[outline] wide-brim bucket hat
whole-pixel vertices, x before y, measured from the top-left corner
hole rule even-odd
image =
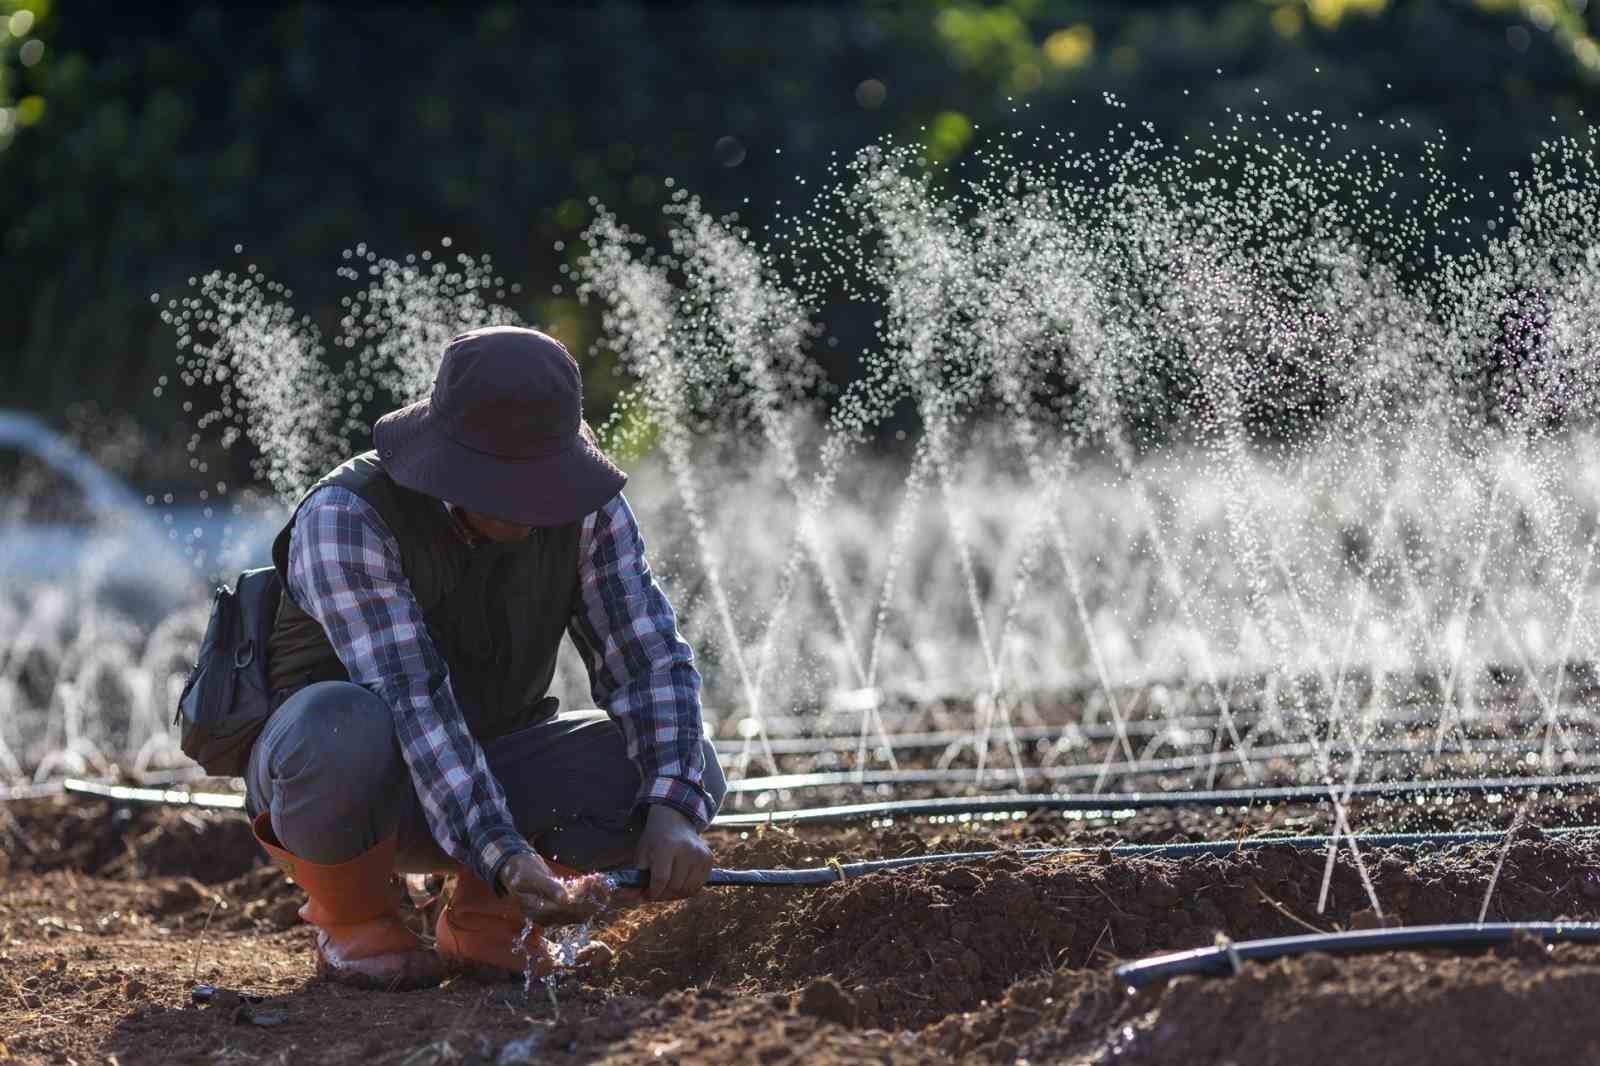
[[[559,341],[535,329],[494,325],[456,335],[445,348],[431,396],[381,417],[374,427],[374,440],[383,469],[400,485],[502,521],[531,526],[555,526],[577,521],[619,494],[627,477],[605,456],[582,416],[581,376],[576,362]]]

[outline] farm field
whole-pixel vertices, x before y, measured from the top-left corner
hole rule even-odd
[[[118,489],[128,523],[62,521],[53,480],[17,481],[0,516],[0,1062],[95,1064],[943,1063],[1568,1063],[1600,1057],[1600,466],[1598,133],[1557,128],[1510,178],[1462,183],[1439,165],[1458,151],[1442,128],[1401,153],[1396,118],[1282,109],[1229,103],[1198,142],[1118,119],[1097,147],[1068,123],[990,131],[950,157],[895,134],[830,155],[805,191],[758,227],[673,183],[648,227],[595,193],[560,208],[559,281],[537,303],[471,238],[392,257],[355,238],[332,273],[340,312],[319,320],[292,259],[245,253],[149,296],[177,355],[154,392],[181,397],[195,500]],[[618,723],[642,790],[618,789],[610,835],[645,803],[683,803],[689,822],[651,815],[638,862],[662,873],[661,825],[686,856],[717,776],[697,760],[711,739],[729,791],[707,834],[718,870],[689,901],[609,910],[583,929],[548,931],[582,960],[545,980],[366,992],[318,979],[299,890],[255,846],[235,780],[197,776],[242,769],[197,750],[194,700],[232,726],[241,676],[274,700],[321,676],[349,676],[386,701],[434,834],[489,861],[506,825],[486,776],[526,785],[537,772],[478,760],[468,739],[427,751],[455,717],[486,745],[512,736],[487,718],[602,706]],[[351,646],[304,672],[288,639],[305,620],[280,610],[271,630],[230,635],[204,592],[254,564],[313,487],[351,457],[415,516],[381,532],[352,518],[303,562],[276,561],[300,608]],[[514,386],[530,363],[506,362],[471,410],[448,404],[462,330],[541,324],[540,351],[563,384]],[[496,419],[522,450],[445,434],[455,480],[416,482],[374,421],[392,403],[461,428]],[[599,448],[629,466],[625,507],[608,464],[603,508],[491,510],[533,493],[530,462]],[[93,471],[87,451],[32,420],[32,473]],[[409,795],[349,783],[372,734],[319,768],[356,811]],[[579,779],[526,806],[565,833],[596,817],[565,805],[602,776]],[[571,555],[530,591],[518,570],[553,527]],[[293,861],[313,885],[316,852],[358,822],[334,806]],[[410,877],[406,922],[432,937],[440,882]],[[342,724],[283,716],[321,760]],[[443,830],[435,780],[476,790]],[[538,646],[522,632],[528,602],[554,614]],[[515,831],[573,863],[523,809]],[[387,864],[347,883],[380,902]],[[500,490],[472,501],[468,475],[495,469]],[[178,581],[166,607],[140,581],[161,571]],[[581,390],[614,377],[603,418]],[[206,464],[239,445],[231,485]],[[1600,44],[1573,35],[1570,48],[1600,68]],[[496,867],[514,892],[536,862]],[[550,472],[537,488],[558,503],[567,475]],[[1060,58],[1093,43],[1052,33]]]
[[[0,841],[10,864],[0,896],[0,1030],[6,1058],[43,1062],[376,1062],[380,1063],[659,1062],[1275,1062],[1292,1055],[1355,1056],[1374,1063],[1414,1061],[1422,1033],[1448,1033],[1454,1062],[1558,1061],[1585,1040],[1582,1005],[1600,991],[1600,950],[1527,941],[1481,953],[1409,953],[1249,964],[1238,978],[1183,977],[1132,995],[1110,972],[1117,963],[1168,950],[1210,946],[1218,932],[1235,940],[1400,923],[1412,925],[1476,920],[1500,852],[1499,844],[1362,849],[1384,916],[1375,915],[1348,851],[1340,850],[1323,913],[1316,913],[1324,852],[1280,846],[1196,859],[1122,858],[1102,844],[1293,833],[1325,817],[1308,805],[1236,812],[1150,812],[1112,824],[1039,817],[1002,822],[712,831],[719,867],[797,867],[920,854],[1068,844],[1085,850],[1051,858],[1006,857],[884,872],[820,888],[711,888],[692,901],[611,914],[592,934],[616,953],[607,966],[560,975],[553,994],[457,979],[434,991],[362,993],[315,980],[310,929],[295,918],[300,893],[261,860],[242,819],[231,814],[145,807],[115,810],[100,801],[64,798],[12,802],[0,810]],[[1491,902],[1490,920],[1600,920],[1600,874],[1591,839],[1534,828],[1593,822],[1593,802],[1577,796],[1538,804],[1510,842]],[[1422,805],[1355,810],[1364,831],[1416,831],[1436,821]],[[1511,805],[1455,802],[1447,825],[1505,829]],[[197,983],[222,989],[208,1006],[192,1002]]]

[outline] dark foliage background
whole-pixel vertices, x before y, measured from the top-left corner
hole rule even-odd
[[[1599,13],[1580,0],[1230,0],[1213,4],[1125,0],[742,4],[217,4],[104,5],[73,0],[0,0],[0,359],[5,370],[0,405],[36,409],[58,422],[130,415],[147,431],[181,439],[188,434],[171,398],[151,395],[175,355],[150,294],[176,295],[189,276],[234,262],[233,247],[296,290],[296,303],[332,333],[343,288],[333,275],[341,250],[360,242],[399,257],[450,236],[458,250],[491,254],[508,280],[520,282],[524,314],[585,349],[595,326],[569,293],[552,293],[596,196],[638,229],[657,230],[668,177],[699,194],[715,212],[736,209],[759,230],[800,178],[820,179],[828,162],[884,135],[924,142],[933,157],[955,159],[972,146],[974,125],[1070,127],[1092,143],[1111,122],[1149,119],[1169,138],[1203,133],[1222,111],[1268,98],[1278,111],[1320,109],[1406,121],[1386,136],[1411,142],[1442,131],[1474,156],[1446,159],[1467,180],[1523,167],[1541,138],[1584,130],[1600,84]],[[589,392],[599,416],[620,383],[603,358],[590,364]],[[849,376],[852,344],[818,348],[835,380]],[[1100,100],[1110,90],[1131,105],[1115,112]]]

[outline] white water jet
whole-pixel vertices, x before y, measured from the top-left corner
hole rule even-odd
[[[1582,765],[1600,750],[1592,704],[1597,631],[1593,554],[1600,499],[1593,455],[1600,384],[1600,191],[1590,141],[1554,141],[1511,186],[1488,237],[1464,239],[1454,209],[1485,190],[1427,186],[1413,206],[1393,197],[1391,156],[1356,147],[1331,118],[1230,113],[1211,144],[1168,145],[1142,126],[1092,148],[1043,132],[1025,164],[997,137],[957,172],[924,165],[913,146],[873,145],[835,171],[837,183],[766,235],[711,216],[689,196],[667,206],[668,247],[656,252],[601,210],[572,280],[604,312],[600,342],[635,378],[614,439],[655,442],[628,490],[685,631],[701,647],[707,709],[725,736],[747,740],[734,772],[782,769],[772,737],[844,729],[858,740],[838,761],[857,775],[904,730],[959,729],[968,738],[944,753],[982,783],[1012,783],[1036,771],[1011,722],[1019,707],[1059,730],[1048,763],[1085,760],[1101,778],[1167,753],[1193,760],[1198,781],[1262,779],[1257,750],[1301,753],[1284,773],[1328,784],[1341,843],[1350,829],[1343,802],[1357,774],[1400,774],[1472,751],[1479,726],[1501,728],[1490,767]],[[444,338],[478,324],[523,321],[531,306],[484,261],[453,252],[387,259],[359,246],[339,269],[354,290],[328,337],[293,309],[291,292],[250,267],[207,274],[167,306],[185,380],[221,397],[202,428],[258,447],[261,479],[284,501],[359,446],[374,414],[426,391]],[[148,632],[81,624],[40,599],[0,630],[0,772],[11,776],[111,760],[149,765],[171,757],[166,708],[192,627]],[[827,325],[838,292],[871,323],[850,383],[825,388],[812,356],[839,339]],[[1376,750],[1390,725],[1418,743],[1391,758]],[[94,632],[131,646],[127,655],[89,655]],[[582,671],[562,666],[563,699],[582,700]],[[893,441],[898,457],[874,458],[872,440]]]

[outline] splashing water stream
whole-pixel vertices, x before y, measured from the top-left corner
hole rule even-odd
[[[675,194],[659,252],[600,206],[566,275],[601,321],[595,355],[614,355],[632,378],[607,444],[654,443],[628,491],[704,677],[706,708],[724,738],[744,738],[731,777],[781,769],[773,739],[848,729],[839,757],[863,789],[879,751],[896,770],[896,733],[958,729],[940,764],[973,771],[971,785],[1004,787],[1078,760],[1096,790],[1167,753],[1199,780],[1313,779],[1333,800],[1330,859],[1347,849],[1379,914],[1347,807],[1357,781],[1464,764],[1472,771],[1580,765],[1600,753],[1591,665],[1600,654],[1595,568],[1600,478],[1593,470],[1600,402],[1600,197],[1593,137],[1549,141],[1507,188],[1446,183],[1432,162],[1450,143],[1427,142],[1412,165],[1389,143],[1365,144],[1360,123],[1259,109],[1230,110],[1209,143],[1164,143],[1148,125],[1130,124],[1093,147],[1049,131],[1000,133],[955,167],[929,166],[915,145],[875,144],[836,165],[822,191],[758,235]],[[357,245],[339,271],[354,288],[332,328],[294,311],[291,291],[250,264],[206,274],[163,308],[177,341],[181,382],[213,403],[198,430],[255,446],[259,479],[283,505],[361,444],[375,412],[427,392],[444,338],[473,325],[519,321],[533,307],[483,259],[426,252],[393,260]],[[0,605],[0,773],[13,777],[177,760],[166,708],[195,624],[137,628],[110,614],[89,621],[4,590]],[[816,355],[841,341],[828,323],[852,315],[871,324],[841,388],[824,383]],[[1023,713],[1054,738],[1030,750],[1012,719]],[[583,705],[582,671],[565,664],[563,700]],[[1469,205],[1494,225],[1468,233]],[[1473,744],[1488,725],[1499,748]]]
[[[580,952],[590,944],[594,920],[571,926],[562,927],[555,938],[538,938],[539,947],[532,951],[527,948],[528,939],[539,928],[529,919],[513,941],[512,952],[525,956],[524,973],[524,1000],[531,1003],[533,983],[541,956],[554,963],[554,968],[539,978],[553,1010],[559,1011],[556,988],[561,970],[570,968],[576,964]]]
[[[1509,851],[1518,831],[1526,821],[1529,813],[1537,800],[1537,791],[1530,791],[1519,804],[1512,821],[1505,833],[1496,862],[1487,886],[1477,920],[1480,925],[1486,921],[1488,912],[1498,880]]]

